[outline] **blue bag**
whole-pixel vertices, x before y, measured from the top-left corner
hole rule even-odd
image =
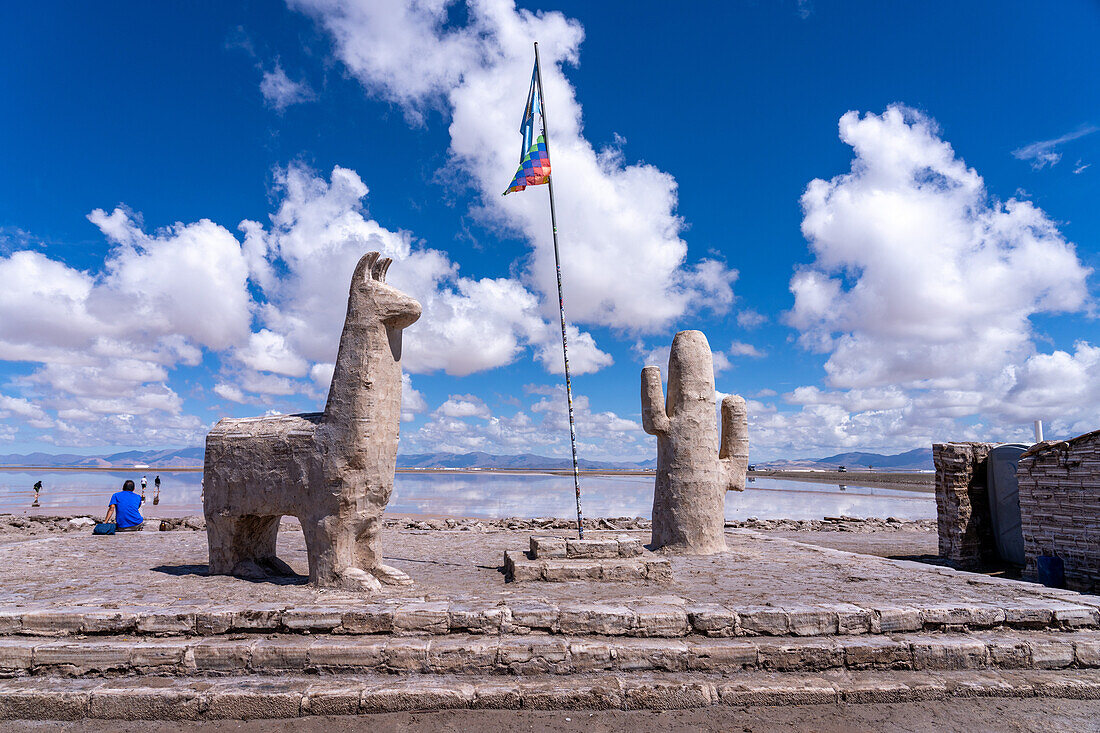
[[[97,523],[93,530],[93,535],[114,535],[117,528],[117,523],[110,522],[112,523]]]

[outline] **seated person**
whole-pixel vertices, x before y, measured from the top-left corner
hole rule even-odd
[[[108,523],[114,521],[116,525],[116,531],[137,531],[142,530],[144,519],[139,510],[140,506],[145,500],[144,495],[135,494],[135,483],[131,480],[125,480],[122,491],[116,493],[111,497],[104,521]]]

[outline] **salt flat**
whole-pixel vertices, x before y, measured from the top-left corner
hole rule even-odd
[[[631,603],[655,599],[665,602],[717,603],[740,607],[774,607],[849,604],[865,608],[901,605],[919,607],[956,603],[1004,607],[1068,601],[1100,607],[1100,599],[1027,583],[832,549],[742,529],[727,530],[728,552],[715,556],[671,557],[674,579],[669,583],[621,582],[505,583],[501,568],[505,549],[525,549],[531,531],[499,530],[471,531],[385,529],[382,542],[387,562],[408,573],[416,582],[410,587],[387,587],[375,597],[307,586],[304,538],[299,528],[287,522],[280,534],[279,553],[301,576],[256,583],[227,576],[207,576],[206,532],[190,530],[150,531],[95,538],[85,531],[42,536],[9,533],[0,538],[0,583],[5,589],[5,609],[47,605],[155,608],[220,604],[251,604],[352,606],[358,603],[408,599],[492,603],[542,599],[553,603],[586,602]],[[588,532],[589,537],[611,537],[627,533],[648,538],[648,532]]]

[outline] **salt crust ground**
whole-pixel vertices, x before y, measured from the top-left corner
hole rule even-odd
[[[505,583],[501,570],[504,549],[526,547],[530,531],[387,530],[382,538],[387,562],[410,574],[416,582],[412,587],[387,587],[375,600],[390,598],[498,601],[541,598],[550,601],[627,601],[670,595],[693,602],[728,603],[739,607],[763,605],[788,606],[848,603],[860,605],[979,603],[1005,606],[1039,600],[1066,600],[1066,593],[1027,583],[1008,582],[926,565],[846,553],[745,530],[727,530],[730,552],[712,557],[672,557],[674,581],[660,586],[641,582],[599,583]],[[106,605],[161,607],[200,604],[255,603],[351,605],[364,600],[362,595],[311,588],[305,584],[306,556],[301,530],[286,526],[280,535],[279,553],[301,576],[275,582],[253,582],[206,574],[206,533],[193,531],[145,532],[96,538],[85,532],[23,538],[9,534],[0,541],[0,584],[5,590],[4,607]],[[616,532],[590,532],[590,536],[617,536]]]

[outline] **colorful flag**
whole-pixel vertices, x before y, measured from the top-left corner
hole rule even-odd
[[[538,91],[537,68],[533,74],[526,106],[520,128],[522,138],[520,164],[513,181],[503,194],[524,190],[526,186],[546,184],[550,178],[551,168],[544,135],[534,136],[535,114],[542,115],[541,102]]]

